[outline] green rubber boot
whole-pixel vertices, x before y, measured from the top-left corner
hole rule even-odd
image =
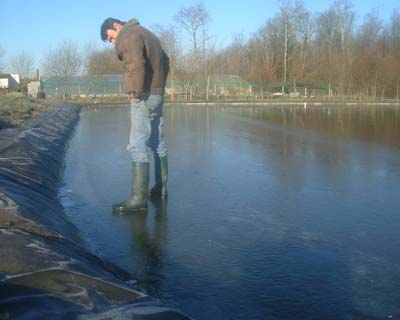
[[[118,204],[112,206],[114,212],[123,213],[143,211],[147,210],[147,193],[149,182],[149,163],[145,162],[132,162],[132,191],[131,196],[128,200]]]
[[[168,161],[167,156],[163,157],[159,157],[156,153],[154,156],[155,176],[155,183],[154,187],[150,190],[150,195],[153,197],[159,197],[162,199],[166,199],[168,195],[167,190],[168,168]]]

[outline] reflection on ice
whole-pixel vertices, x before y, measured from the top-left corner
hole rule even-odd
[[[377,107],[314,106],[316,105],[261,107],[205,107],[167,106],[165,112],[167,120],[166,136],[170,162],[169,201],[161,204],[150,201],[148,213],[144,215],[116,216],[111,213],[111,204],[129,195],[130,165],[126,149],[129,126],[126,108],[104,108],[99,112],[85,110],[67,156],[64,184],[73,207],[67,207],[67,213],[98,253],[134,274],[138,280],[137,287],[175,306],[198,319],[226,318],[233,319],[292,319],[293,315],[307,319],[314,319],[378,318],[399,314],[400,291],[397,287],[400,264],[398,228],[400,224],[397,201],[399,190],[400,126],[397,109]]]

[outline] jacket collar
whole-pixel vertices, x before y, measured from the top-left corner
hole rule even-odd
[[[139,21],[137,19],[133,18],[134,19],[131,19],[123,25],[122,29],[121,29],[116,38],[115,46],[117,47],[119,45],[120,39],[122,39],[123,34],[132,26],[139,25]]]

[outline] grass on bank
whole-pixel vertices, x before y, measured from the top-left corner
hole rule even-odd
[[[7,128],[14,127],[19,125],[29,118],[41,113],[50,107],[54,106],[54,102],[47,99],[36,99],[29,97],[21,95],[8,95],[6,96],[0,96],[0,130]]]

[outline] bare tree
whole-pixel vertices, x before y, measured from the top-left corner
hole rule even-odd
[[[362,54],[368,51],[377,49],[378,43],[382,38],[384,30],[384,22],[380,17],[378,13],[374,12],[366,15],[362,24],[361,25],[357,35],[357,44],[358,54]]]
[[[92,43],[87,43],[84,47],[84,59],[83,66],[85,75],[86,73],[87,79],[87,85],[86,96],[88,100],[89,101],[90,101],[91,95],[92,92],[95,87],[98,77],[95,71],[97,71],[96,65],[93,62],[93,58],[97,55],[98,51],[97,47],[95,43],[91,42]]]
[[[44,72],[47,76],[52,77],[56,77],[64,80],[68,80],[72,76],[78,74],[82,65],[82,59],[77,46],[72,42],[62,42],[57,48],[49,50],[45,57],[45,60],[43,66]]]
[[[250,50],[253,56],[249,62],[250,67],[249,70],[249,75],[244,78],[257,82],[260,86],[262,96],[263,94],[263,87],[269,82],[281,79],[281,75],[277,71],[278,65],[277,60],[278,56],[280,57],[276,35],[272,30],[268,28],[270,21],[266,25],[258,30],[249,41]]]
[[[119,61],[114,49],[109,49],[99,50],[96,48],[90,48],[88,47],[84,50],[86,51],[85,62],[85,70],[86,74],[91,75],[116,74],[123,74],[123,64]]]
[[[219,64],[222,64],[223,68],[223,73],[227,74],[244,76],[247,70],[246,59],[246,51],[248,47],[247,41],[242,33],[239,33],[234,35],[231,45],[223,51],[224,55],[224,59],[219,59]],[[223,61],[225,58],[225,62]]]
[[[205,76],[204,73],[208,76],[208,70],[206,58],[206,52],[208,36],[207,33],[207,25],[210,19],[209,14],[202,3],[198,2],[196,5],[188,7],[183,7],[175,16],[175,22],[187,32],[191,44],[190,53],[182,59],[186,65],[185,72],[182,72],[182,77],[185,83],[184,87],[186,92],[191,98],[193,93],[193,83],[196,77],[201,78]]]
[[[169,77],[170,81],[171,93],[172,100],[174,100],[175,82],[179,72],[180,66],[178,65],[179,61],[182,61],[182,49],[177,37],[176,27],[172,25],[165,27],[157,25],[152,28],[159,37],[163,47],[169,57],[170,69]]]
[[[57,48],[49,50],[45,57],[45,60],[43,64],[43,69],[45,74],[49,77],[55,77],[60,83],[62,91],[62,95],[65,100],[67,89],[67,85],[71,77],[78,74],[81,68],[83,60],[78,50],[78,47],[74,43],[70,42],[62,42]]]
[[[11,66],[13,70],[13,72],[18,73],[21,77],[21,79],[28,79],[34,72],[34,60],[33,56],[23,51],[23,52],[15,56],[11,59]]]
[[[99,51],[95,42],[89,42],[84,45],[83,52],[83,67],[84,73],[88,75],[89,74],[91,73],[90,70],[91,57],[97,52]]]
[[[319,71],[319,78],[329,82],[330,83],[335,82],[337,78],[337,64],[335,63],[337,59],[337,48],[338,44],[337,21],[336,13],[333,7],[319,14],[316,19],[316,30],[315,49],[317,49],[317,53],[315,56],[317,60],[316,67]]]
[[[205,50],[206,49],[207,33],[207,25],[209,22],[210,18],[209,14],[202,3],[197,3],[196,5],[182,8],[175,17],[175,21],[189,34],[191,45],[191,49],[194,56],[197,57],[198,55],[199,46],[202,45],[202,49]]]
[[[380,77],[379,67],[381,64],[381,58],[379,41],[380,43],[384,31],[383,22],[377,13],[370,13],[364,17],[364,20],[355,36],[355,58],[353,64],[353,75],[352,80],[354,85],[358,90],[360,96],[367,96],[366,91],[372,96],[375,97],[378,91],[378,81]]]
[[[118,59],[116,53],[114,49],[109,49],[99,50],[95,43],[89,43],[84,46],[83,58],[84,58],[83,64],[84,70],[84,74],[86,75],[87,87],[86,95],[90,100],[90,95],[93,93],[97,86],[99,86],[99,81],[101,81],[102,75],[108,75],[123,74],[123,67],[122,63]],[[122,92],[122,88],[120,88],[120,92]]]
[[[389,27],[389,30],[391,45],[392,50],[398,52],[400,49],[400,14],[399,10],[395,10],[392,15]]]
[[[344,87],[346,83],[351,91],[352,66],[351,47],[351,40],[353,33],[354,22],[355,16],[351,2],[348,0],[335,0],[333,5],[336,10],[338,19],[338,27],[340,35],[341,51],[341,67],[339,87],[339,91],[342,95],[344,92]]]
[[[5,66],[3,59],[5,54],[5,50],[1,47],[0,48],[0,72],[4,72]]]
[[[283,82],[285,86],[287,82],[288,69],[289,49],[289,39],[291,36],[293,27],[292,14],[293,10],[291,0],[280,0],[282,1],[280,9],[280,13],[281,27],[283,31],[283,49],[284,47],[283,54]]]
[[[309,65],[309,60],[311,59],[312,51],[312,44],[314,33],[314,23],[310,13],[306,10],[304,6],[303,1],[297,1],[295,5],[294,14],[294,35],[296,44],[295,45],[295,51],[293,56],[294,64],[292,72],[293,77],[293,81],[300,80],[304,81],[311,73],[311,68],[309,67],[306,73],[306,69]]]
[[[267,21],[265,32],[266,34],[266,40],[268,44],[273,49],[272,55],[274,58],[276,66],[276,70],[280,73],[279,77],[285,86],[289,80],[290,76],[296,73],[293,66],[295,63],[294,52],[297,45],[296,41],[299,40],[296,38],[300,23],[300,15],[304,12],[297,12],[301,9],[304,10],[302,1],[286,0],[280,0],[280,9],[278,13],[274,18]]]
[[[357,92],[365,96],[383,96],[398,97],[400,93],[400,12],[395,10],[389,21],[382,20],[377,14],[371,14],[365,17],[363,23],[355,24],[355,14],[351,0],[330,0],[330,7],[322,13],[311,14],[305,7],[304,0],[277,0],[280,10],[253,34],[236,35],[229,45],[219,50],[212,46],[208,30],[210,15],[202,3],[182,8],[174,17],[175,25],[169,26],[155,26],[154,31],[159,37],[170,58],[169,85],[176,89],[180,81],[188,97],[197,90],[203,90],[206,82],[207,93],[213,84],[213,75],[236,75],[250,82],[254,82],[262,89],[275,82],[283,82],[289,85],[300,83],[317,84],[320,90],[330,87],[329,93],[343,96]],[[113,50],[92,50],[86,64],[87,74],[119,73],[120,67]],[[178,35],[187,40],[187,45],[178,39]]]
[[[390,36],[389,42],[390,40],[391,55],[397,58],[396,61],[397,61],[396,68],[392,68],[391,70],[396,73],[396,83],[393,90],[393,97],[394,95],[399,102],[400,82],[400,65],[399,61],[400,53],[400,13],[399,8],[393,12],[388,28]]]
[[[345,92],[344,87],[351,88],[353,55],[352,51],[354,34],[354,14],[351,3],[347,0],[335,0],[328,10],[318,15],[317,19],[316,34],[316,41],[315,48],[319,53],[315,56],[319,63],[316,66],[319,71],[319,78],[329,83],[335,83],[337,90],[336,92],[342,96]]]

